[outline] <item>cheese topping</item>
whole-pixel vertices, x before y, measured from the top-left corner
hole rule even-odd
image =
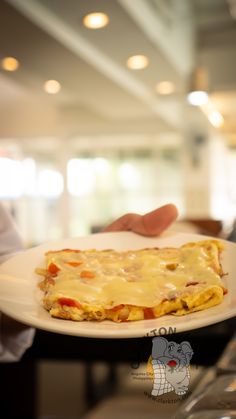
[[[49,289],[47,296],[52,301],[62,297],[71,298],[81,304],[101,305],[105,308],[111,308],[120,304],[127,304],[146,307],[154,307],[166,299],[170,300],[181,295],[190,295],[214,285],[222,286],[221,277],[214,265],[215,258],[210,258],[209,253],[204,246],[182,247],[183,248],[157,249],[146,249],[135,251],[118,252],[111,250],[104,251],[90,250],[78,252],[74,251],[48,252],[47,257],[47,266],[54,265],[59,269],[55,276],[55,285]]]

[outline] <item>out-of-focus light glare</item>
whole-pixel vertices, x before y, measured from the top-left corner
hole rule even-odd
[[[23,173],[22,166],[21,162],[17,161],[8,158],[2,157],[4,158],[0,158],[0,180],[1,178],[0,187],[0,198],[17,198],[21,196],[23,192],[24,186],[24,178]]]
[[[40,195],[46,197],[51,198],[55,198],[59,196],[60,196],[63,191],[64,186],[63,177],[60,172],[50,169],[44,169],[39,173],[38,180],[38,190]]]
[[[222,126],[224,123],[224,119],[220,112],[216,111],[213,111],[209,113],[208,118],[210,122],[213,126],[218,128]]]
[[[99,29],[104,27],[108,25],[109,21],[109,18],[107,14],[100,12],[95,12],[93,13],[88,14],[83,18],[83,22],[84,26],[90,29]]]
[[[188,93],[187,98],[188,101],[191,105],[196,106],[200,106],[205,105],[208,101],[208,96],[207,92],[201,91],[195,91]]]
[[[168,95],[174,92],[175,88],[174,84],[172,82],[168,81],[163,81],[159,83],[157,83],[156,87],[156,91],[160,94],[164,95]]]
[[[12,57],[4,57],[1,62],[1,65],[4,70],[11,72],[15,71],[19,68],[20,64],[20,63],[16,58]]]
[[[229,385],[223,390],[231,392],[236,390],[236,378],[233,378]]]
[[[109,173],[110,169],[110,165],[108,161],[104,158],[98,157],[93,160],[93,164],[96,172],[103,175],[107,175]]]
[[[24,192],[26,195],[33,196],[37,195],[36,176],[36,164],[34,159],[30,158],[27,158],[23,160],[22,164],[23,168],[24,184]]]
[[[119,169],[118,174],[121,184],[123,188],[131,190],[132,189],[136,189],[140,186],[141,178],[141,177],[139,172],[133,164],[129,163],[122,163]]]
[[[128,68],[132,69],[133,70],[137,70],[145,68],[148,66],[149,62],[148,58],[144,55],[133,55],[128,58],[126,63]]]
[[[68,190],[71,195],[75,196],[79,196],[88,195],[94,191],[95,185],[95,177],[91,160],[85,159],[71,159],[68,163],[67,168]]]
[[[61,89],[61,84],[56,80],[48,80],[44,83],[44,87],[43,85],[45,91],[50,94],[57,94]]]

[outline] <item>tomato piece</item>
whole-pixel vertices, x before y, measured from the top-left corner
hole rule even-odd
[[[152,308],[144,308],[144,319],[154,319],[155,317],[154,313],[153,312]]]
[[[69,261],[71,262],[67,262],[65,263],[73,267],[77,267],[81,265],[83,262],[81,261]]]
[[[82,307],[80,303],[70,298],[62,297],[58,299],[58,303],[63,306],[63,305],[71,307],[75,307],[80,308]]]
[[[57,275],[57,274],[60,270],[60,269],[56,264],[52,263],[50,263],[48,267],[48,271],[53,275]]]
[[[94,278],[95,276],[96,275],[92,272],[87,270],[83,270],[82,272],[81,270],[80,277],[83,278]]]

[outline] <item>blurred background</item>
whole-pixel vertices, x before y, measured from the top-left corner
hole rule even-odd
[[[48,240],[97,232],[105,225],[126,212],[144,213],[169,202],[177,205],[180,215],[177,228],[183,231],[195,231],[235,240],[236,190],[236,0],[0,0],[0,198],[13,214],[27,248]],[[136,369],[146,372],[146,364],[133,365],[135,353],[142,352],[141,361],[146,360],[152,349],[148,339],[137,339],[129,348],[120,342],[119,357],[112,356],[115,343],[91,340],[37,331],[35,342],[20,364],[0,366],[6,392],[2,396],[8,417],[50,419],[96,419],[128,417],[171,418],[177,406],[151,402],[144,394],[145,389],[150,392],[151,382],[137,382],[132,375]],[[205,366],[214,365],[235,329],[235,318],[233,323],[225,322],[178,338],[189,339],[195,351],[193,377],[207,376]],[[115,390],[120,397],[113,399],[98,412],[85,413]],[[205,356],[206,345],[213,352]],[[118,368],[116,364],[123,357],[123,363]],[[193,389],[196,381],[192,378]]]
[[[86,0],[1,0],[0,6],[0,198],[7,204],[14,216],[27,246],[62,237],[88,234],[97,231],[104,225],[126,212],[146,212],[169,201],[178,205],[181,220],[211,219],[220,221],[224,226],[232,225],[236,211],[236,6],[234,0]]]

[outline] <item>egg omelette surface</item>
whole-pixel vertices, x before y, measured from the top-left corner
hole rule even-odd
[[[203,241],[187,243],[180,247],[150,248],[124,251],[91,249],[87,250],[65,249],[46,252],[45,257],[45,266],[36,268],[36,274],[44,276],[38,285],[43,292],[43,306],[53,317],[78,321],[87,320],[101,321],[107,319],[117,322],[132,321],[156,318],[168,314],[172,314],[178,316],[205,309],[221,303],[227,291],[222,278],[224,274],[221,264],[221,256],[224,246],[219,240],[203,240]]]

